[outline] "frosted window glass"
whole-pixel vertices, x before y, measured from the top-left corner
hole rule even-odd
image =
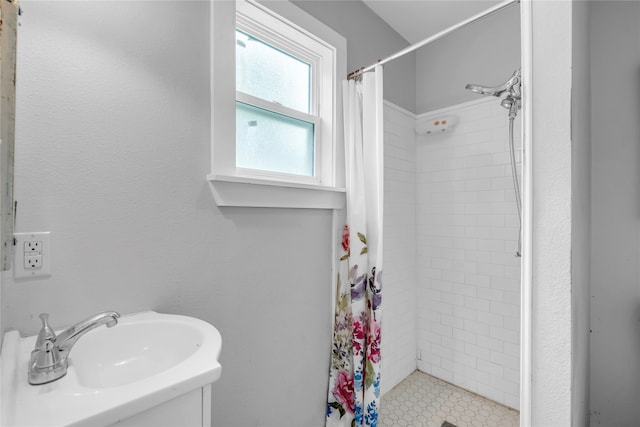
[[[311,69],[310,65],[243,32],[236,30],[236,90],[272,102],[276,102],[284,106],[306,113],[310,113],[310,81]]]
[[[306,176],[314,176],[314,124],[272,112],[236,101],[236,166],[239,167]]]

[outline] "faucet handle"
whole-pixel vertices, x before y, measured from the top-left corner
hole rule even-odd
[[[50,326],[48,322],[49,313],[41,313],[39,316],[42,322],[42,326],[37,338],[35,346],[36,349],[40,349],[44,346],[46,341],[54,342],[56,339],[56,335]]]
[[[54,341],[50,339],[46,339],[41,347],[37,347],[34,351],[35,355],[34,359],[35,367],[41,369],[53,367],[59,364],[60,360],[59,351],[55,345]]]
[[[60,359],[58,350],[55,343],[56,339],[56,335],[48,323],[49,313],[41,313],[39,316],[42,322],[42,326],[36,341],[34,350],[32,351],[31,364],[37,369],[46,369],[57,365]]]

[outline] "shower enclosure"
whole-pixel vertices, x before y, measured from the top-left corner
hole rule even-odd
[[[383,395],[416,369],[516,410],[520,409],[520,324],[522,232],[521,200],[522,172],[522,101],[519,36],[512,43],[508,64],[484,64],[480,53],[478,63],[463,68],[461,58],[475,46],[464,29],[456,40],[417,50],[418,114],[414,115],[389,103],[385,104],[385,250],[384,311],[382,351]],[[502,33],[519,34],[519,11],[514,6],[472,26],[509,27]],[[438,94],[420,80],[432,78],[439,85],[446,79],[456,82],[448,102],[433,108],[420,108]],[[420,132],[444,121],[450,123],[438,132]],[[505,49],[494,47],[483,52],[496,51],[504,55]],[[458,56],[442,53],[456,51]]]
[[[416,119],[387,103],[385,110],[385,163],[385,260],[385,315],[383,325],[383,360],[384,384],[390,387],[409,374],[416,358],[418,369],[514,408],[518,408],[520,297],[520,258],[513,255],[517,252],[520,225],[511,171],[511,153],[509,141],[509,120],[498,99],[484,98],[420,115],[417,121],[434,121],[443,116],[457,116],[458,124],[454,130],[440,135],[412,135]],[[516,117],[514,125],[514,156],[518,174],[521,165],[520,119]]]
[[[418,315],[418,368],[439,378],[513,408],[518,409],[519,368],[520,258],[513,255],[518,251],[519,219],[511,172],[511,158],[508,140],[508,119],[497,100],[486,98],[435,112],[436,116],[444,114],[458,116],[459,123],[455,131],[435,137],[419,136],[416,142],[416,198]],[[516,168],[520,163],[520,137],[514,141]],[[431,112],[421,120],[434,119]]]

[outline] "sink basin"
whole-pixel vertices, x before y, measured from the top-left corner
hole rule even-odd
[[[121,386],[153,376],[179,364],[199,350],[203,344],[205,336],[199,329],[186,322],[179,323],[169,319],[153,319],[155,320],[131,322],[121,321],[117,327],[109,328],[99,328],[81,338],[72,350],[69,359],[69,364],[75,368],[79,384],[89,388],[104,388]]]
[[[213,326],[201,320],[184,316],[164,314],[149,311],[121,317],[117,326],[110,328],[101,327],[89,332],[78,341],[70,353],[67,375],[58,380],[47,384],[33,386],[28,384],[27,377],[29,356],[35,342],[36,336],[22,338],[16,330],[5,334],[0,361],[2,365],[0,426],[45,426],[60,425],[89,426],[108,425],[156,406],[191,391],[212,383],[220,377],[221,367],[217,360],[221,349],[221,336]]]

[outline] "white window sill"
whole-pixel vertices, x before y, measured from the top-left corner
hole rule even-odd
[[[243,177],[211,174],[207,176],[216,204],[222,207],[254,207],[287,208],[334,209],[343,209],[345,205],[345,189],[308,184],[302,184]]]

